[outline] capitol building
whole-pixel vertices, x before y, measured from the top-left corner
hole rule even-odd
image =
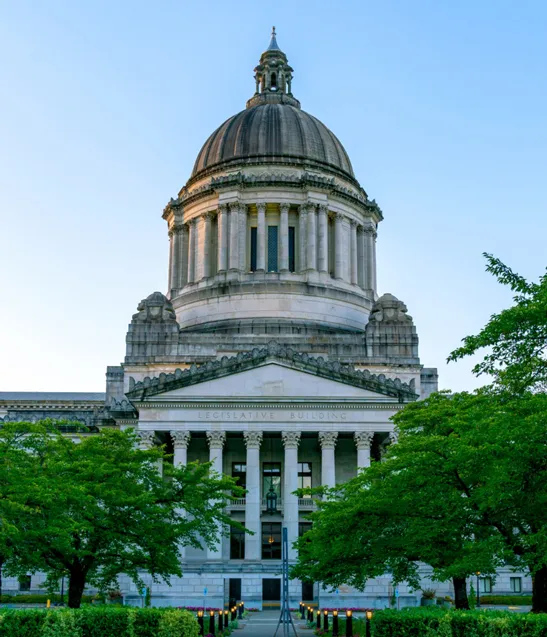
[[[286,526],[290,543],[307,530],[314,500],[293,495],[299,487],[337,484],[356,476],[358,469],[380,460],[387,446],[397,442],[391,417],[408,402],[422,399],[437,389],[437,371],[420,363],[418,333],[404,301],[377,289],[376,262],[377,231],[384,214],[359,183],[343,145],[329,128],[304,110],[293,92],[293,71],[274,34],[254,71],[254,92],[243,110],[225,121],[207,139],[198,154],[189,180],[163,210],[169,238],[169,265],[167,293],[154,292],[140,302],[127,330],[124,363],[106,368],[106,393],[0,393],[0,420],[38,420],[45,417],[70,419],[89,426],[90,435],[104,427],[136,428],[144,445],[164,445],[173,462],[212,461],[215,470],[238,478],[248,494],[230,505],[230,515],[255,533],[249,536],[232,529],[214,550],[185,547],[182,554],[184,576],[168,585],[152,585],[152,603],[158,605],[221,606],[230,599],[243,600],[248,608],[279,604],[281,577],[281,530]],[[317,584],[291,582],[291,605],[305,599],[327,606],[384,606],[392,592],[388,576],[370,582],[363,593],[344,586],[336,592],[324,590]],[[139,603],[138,591],[127,577],[119,578],[127,603]],[[266,512],[267,493],[277,494],[276,514]],[[415,604],[419,594],[401,589],[403,603]]]

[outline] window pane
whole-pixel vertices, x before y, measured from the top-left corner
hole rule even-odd
[[[511,577],[510,580],[510,588],[511,592],[520,593],[522,590],[522,581],[520,577]]]
[[[237,485],[246,488],[246,463],[232,463],[232,477],[237,479]]]
[[[288,252],[289,258],[289,271],[294,273],[296,269],[295,266],[295,227],[289,225],[288,232],[289,248]]]
[[[251,241],[250,252],[250,270],[254,272],[257,268],[257,227],[251,227],[251,233],[250,237]]]
[[[262,559],[281,559],[281,523],[262,523]]]
[[[231,528],[230,535],[230,559],[244,559],[245,555],[245,533],[238,529]]]
[[[268,226],[268,272],[278,272],[278,230],[277,226]]]
[[[25,575],[19,577],[19,590],[22,591],[30,591],[31,587],[31,575]]]

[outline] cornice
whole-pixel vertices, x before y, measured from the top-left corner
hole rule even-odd
[[[322,411],[327,409],[332,411],[351,410],[387,410],[391,411],[403,409],[406,403],[369,401],[347,403],[309,402],[296,402],[288,403],[270,402],[223,402],[213,399],[207,401],[169,400],[161,401],[133,400],[132,404],[138,409],[146,408],[163,409],[175,408],[180,409],[223,409],[228,410],[232,409],[243,410],[247,409],[256,410],[299,410]]]

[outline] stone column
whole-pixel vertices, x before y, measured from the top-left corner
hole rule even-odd
[[[317,270],[317,231],[316,220],[317,218],[314,204],[308,204],[308,226],[307,249],[307,270]]]
[[[261,507],[260,462],[260,450],[263,434],[259,431],[245,431],[243,434],[247,448],[246,463],[247,490],[245,506],[245,527],[255,533],[255,535],[245,535],[245,560],[261,560]]]
[[[289,556],[290,561],[296,559],[296,550],[292,548],[292,544],[298,539],[298,522],[299,518],[298,497],[293,493],[298,487],[298,446],[300,439],[301,433],[294,431],[282,431],[282,439],[285,447],[284,466],[284,485],[283,492],[284,524],[287,529],[288,536]]]
[[[226,433],[223,431],[216,430],[214,431],[207,431],[206,434],[209,444],[210,454],[210,462],[212,462],[212,470],[220,474],[223,474],[223,448],[226,438]],[[222,560],[222,530],[219,524],[218,532],[219,538],[219,543],[215,549],[207,549],[207,560]]]
[[[239,268],[241,272],[245,272],[248,270],[247,259],[247,206],[241,203],[239,207]]]
[[[155,445],[155,431],[147,430],[142,430],[137,432],[139,439],[139,449],[144,450],[152,449]],[[157,466],[158,472],[161,475],[163,475],[163,458],[159,458]]]
[[[190,432],[185,430],[172,430],[170,433],[173,442],[174,450],[174,467],[183,466],[187,465],[187,451],[191,436]]]
[[[290,205],[286,203],[282,203],[280,206],[280,255],[279,268],[280,272],[285,272],[289,270],[289,237],[288,222]]]
[[[175,267],[175,233],[173,228],[168,230],[169,243],[170,241],[169,258],[169,283],[168,287],[169,291],[175,289],[175,282],[176,278]]]
[[[239,202],[234,202],[229,205],[230,211],[230,239],[229,262],[229,270],[238,270],[239,268]]]
[[[328,272],[328,209],[326,205],[319,205],[318,210],[318,250],[317,269],[321,272]]]
[[[226,203],[219,205],[217,218],[218,222],[217,258],[219,272],[225,272],[228,268],[228,208]]]
[[[321,477],[322,485],[330,488],[334,487],[336,483],[335,472],[335,447],[338,435],[338,432],[319,432],[319,441],[322,449],[321,472]]]
[[[211,261],[210,249],[211,245],[211,235],[212,213],[204,213],[202,216],[203,226],[201,246],[202,274],[202,278],[206,278],[210,277],[211,273],[210,263]]]
[[[354,433],[354,438],[357,449],[357,466],[358,470],[364,468],[369,467],[371,463],[370,449],[374,434],[374,432],[362,431]]]
[[[377,286],[377,272],[376,251],[376,247],[377,233],[374,229],[372,236],[372,289],[376,294]]]
[[[174,467],[186,466],[187,462],[187,451],[191,436],[190,432],[185,430],[172,430],[170,433],[173,443],[174,449]],[[186,558],[186,553],[185,546],[179,546],[179,554],[182,561]],[[184,517],[184,511],[180,510],[179,513]]]
[[[357,285],[358,279],[358,275],[357,266],[358,262],[357,255],[357,225],[356,221],[352,219],[350,222],[350,240],[351,256],[350,279],[352,285]]]
[[[334,238],[335,262],[334,275],[336,279],[343,279],[343,265],[344,261],[343,256],[343,215],[339,214],[335,214],[335,234]]]
[[[188,254],[189,248],[188,244],[189,238],[189,229],[187,224],[183,224],[178,231],[180,236],[179,245],[179,255],[180,253],[179,261],[180,265],[179,276],[179,288],[183,288],[188,282]]]
[[[374,249],[373,245],[374,239],[374,230],[372,226],[367,226],[364,231],[366,239],[366,251],[365,255],[366,265],[365,271],[366,275],[365,282],[365,288],[369,290],[373,290],[374,268]]]
[[[301,205],[299,208],[299,257],[298,261],[299,265],[299,271],[304,272],[307,266],[306,255],[307,233],[307,205]]]
[[[257,271],[266,271],[266,203],[258,203],[257,206],[257,264],[256,262]]]
[[[364,241],[364,235],[363,228],[360,224],[357,228],[357,273],[358,283],[359,287],[364,288],[364,273],[365,275],[364,266],[365,262]]]
[[[188,283],[194,283],[196,279],[196,265],[195,261],[196,243],[196,219],[192,219],[188,221],[189,231],[189,237],[188,260]]]

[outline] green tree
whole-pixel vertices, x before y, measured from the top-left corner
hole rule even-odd
[[[137,445],[137,436],[131,431],[105,431],[98,435],[81,434],[78,442],[60,433],[52,421],[37,423],[7,423],[0,430],[0,546],[8,544],[12,547],[4,567],[5,572],[14,575],[38,571],[45,572],[51,582],[67,576],[69,607],[79,607],[84,588],[88,584],[104,588],[114,584],[120,573],[128,574],[139,587],[144,586],[139,572],[148,571],[155,581],[168,581],[172,575],[181,576],[179,552],[181,545],[212,546],[218,540],[218,527],[236,524],[223,512],[233,492],[239,498],[245,492],[230,478],[212,473],[209,463],[191,463],[185,467],[177,467],[165,462],[163,478],[156,468],[164,452],[160,449],[140,450]]]
[[[472,369],[476,375],[486,374],[492,376],[496,387],[505,389],[516,394],[526,390],[543,389],[547,388],[547,275],[541,276],[538,283],[530,283],[492,255],[484,253],[487,263],[487,271],[493,274],[501,284],[509,286],[514,295],[514,305],[492,316],[486,325],[478,334],[465,337],[462,346],[451,353],[447,361],[456,361],[465,357],[486,349],[483,359]]]

